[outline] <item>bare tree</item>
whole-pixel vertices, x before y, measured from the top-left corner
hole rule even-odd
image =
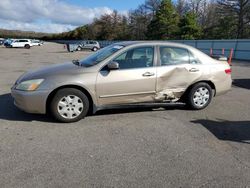
[[[150,14],[151,12],[153,16],[155,15],[157,10],[158,10],[161,3],[161,0],[146,0],[144,6],[147,11],[148,9]]]
[[[149,14],[148,14],[147,10],[146,10],[144,5],[140,5],[136,10],[130,12],[129,15],[129,26],[131,33],[132,39],[142,40],[147,38],[146,37],[147,28],[149,24],[151,19],[151,15]]]
[[[244,33],[245,27],[249,27],[250,19],[250,0],[220,0],[218,1],[219,7],[219,11],[226,16],[231,16],[229,17],[235,18],[237,25],[237,38],[241,38],[244,37]]]
[[[187,12],[189,8],[187,3],[186,0],[177,0],[176,5],[176,10],[179,15],[182,16]]]

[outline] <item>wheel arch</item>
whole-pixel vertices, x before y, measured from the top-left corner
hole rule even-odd
[[[83,87],[76,85],[65,85],[58,87],[53,90],[48,96],[46,100],[46,113],[50,112],[50,103],[55,95],[57,91],[62,90],[60,89],[71,88],[77,89],[84,93],[87,97],[89,101],[90,106],[89,107],[89,112],[87,113],[92,113],[94,112],[96,108],[92,97],[89,91]]]
[[[191,88],[195,85],[199,83],[206,83],[211,87],[213,92],[213,96],[216,96],[216,89],[215,85],[212,81],[208,80],[202,80],[195,82],[189,86],[188,87],[185,91],[180,100],[182,101],[185,100]]]

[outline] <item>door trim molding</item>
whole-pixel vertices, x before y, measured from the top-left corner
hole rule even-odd
[[[98,97],[100,98],[105,98],[116,97],[127,96],[136,95],[151,94],[156,94],[156,92],[154,91],[150,91],[146,92],[142,92],[130,93],[120,94],[108,95],[104,95]]]

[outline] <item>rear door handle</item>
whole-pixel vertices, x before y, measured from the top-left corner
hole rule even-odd
[[[190,71],[188,72],[198,72],[200,70],[196,68],[192,68],[188,70]]]
[[[156,74],[151,72],[147,72],[145,73],[141,76],[147,77],[154,76]]]

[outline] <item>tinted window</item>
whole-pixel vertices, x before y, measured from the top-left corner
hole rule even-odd
[[[185,64],[190,62],[189,56],[189,52],[185,49],[181,48],[169,47],[160,47],[160,58],[161,64],[162,66],[166,65],[177,64]]]
[[[154,48],[152,47],[141,47],[139,48],[135,48],[128,51],[120,55],[112,61],[115,61],[120,64],[119,65],[120,69],[125,69],[140,68],[151,67],[153,66]]]

